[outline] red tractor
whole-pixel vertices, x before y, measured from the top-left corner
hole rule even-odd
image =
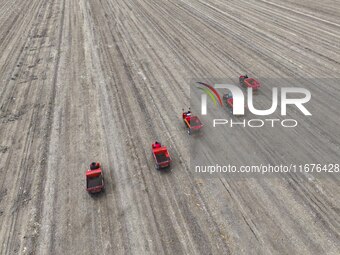
[[[155,168],[158,170],[162,168],[164,168],[169,167],[172,160],[166,146],[162,146],[161,143],[160,143],[156,141],[156,142],[152,144],[152,154],[155,160]]]
[[[251,88],[255,91],[259,89],[261,85],[259,81],[253,78],[250,78],[246,75],[241,75],[239,78],[240,86],[243,87],[247,88]]]
[[[188,133],[189,135],[193,133],[193,132],[197,132],[200,131],[203,126],[203,125],[200,120],[197,116],[192,116],[192,114],[190,110],[186,112],[185,113],[183,108],[182,118],[188,130]]]
[[[229,108],[233,109],[233,97],[231,92],[228,93],[223,95],[223,100]]]
[[[223,100],[228,108],[232,111],[233,111],[233,96],[231,92],[228,93],[223,95]],[[244,106],[245,111],[248,109]]]
[[[90,170],[89,168],[86,172],[86,190],[90,193],[98,193],[104,190],[104,179],[100,163],[92,162],[90,165]]]

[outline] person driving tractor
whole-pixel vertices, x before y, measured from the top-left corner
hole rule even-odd
[[[92,170],[99,169],[100,168],[100,164],[98,162],[96,163],[97,162],[92,162],[90,165],[90,169]]]
[[[157,141],[155,141],[154,146],[154,148],[160,148],[161,147],[161,143],[160,143]]]
[[[189,122],[191,117],[191,111],[189,107],[189,110],[185,112],[184,113],[184,108],[183,111],[183,115],[182,113],[184,119],[185,117]]]

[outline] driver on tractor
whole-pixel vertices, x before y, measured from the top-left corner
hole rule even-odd
[[[95,170],[100,168],[100,164],[97,162],[92,162],[90,165],[90,170]]]
[[[189,107],[189,110],[186,112],[185,113],[183,108],[183,118],[187,119],[189,122],[191,118],[191,111]]]
[[[160,148],[161,147],[161,143],[158,142],[158,141],[155,141],[154,145],[153,143],[153,148]]]

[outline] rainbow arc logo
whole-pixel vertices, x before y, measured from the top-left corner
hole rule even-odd
[[[203,91],[204,93],[210,97],[213,102],[216,107],[218,103],[222,106],[223,106],[223,104],[221,98],[219,94],[213,86],[212,88],[212,86],[202,82],[196,82],[199,84],[205,87],[197,87],[198,89]]]

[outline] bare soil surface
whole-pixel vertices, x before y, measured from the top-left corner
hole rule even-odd
[[[182,108],[190,106],[190,79],[202,77],[219,77],[237,80],[240,74],[248,73],[256,77],[340,78],[340,2],[333,0],[303,0],[299,1],[259,0],[49,0],[0,0],[0,254],[283,254],[340,254],[340,178],[308,178],[302,175],[292,175],[288,178],[201,179],[194,176],[190,168],[190,137],[187,133],[181,117]],[[299,139],[304,141],[303,145],[287,147],[293,150],[296,157],[310,155],[316,162],[320,159],[340,159],[339,82],[323,84],[305,84],[311,91],[317,107],[311,107],[318,120],[306,122],[307,130]],[[240,133],[227,141],[236,147],[235,156],[247,157],[241,151],[261,148],[261,159],[275,162],[277,155],[267,146],[271,139],[271,134],[260,134],[258,140],[246,133]],[[101,162],[104,173],[106,186],[105,192],[97,196],[91,196],[85,192],[85,171],[91,161]],[[167,145],[173,160],[171,170],[166,172],[156,171],[151,153],[151,143],[156,139]],[[267,98],[271,96],[271,88],[263,86],[260,97]],[[325,149],[316,148],[314,141],[319,141]],[[282,135],[274,141],[286,138]]]

